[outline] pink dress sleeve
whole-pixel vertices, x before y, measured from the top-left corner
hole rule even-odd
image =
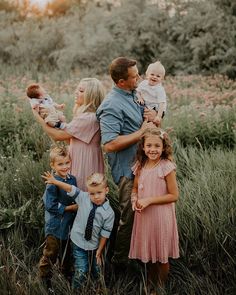
[[[95,113],[83,113],[78,116],[75,117],[71,122],[67,124],[66,128],[64,130],[71,135],[77,139],[78,139],[88,144],[89,144],[96,133],[98,132],[99,128],[99,124],[96,118],[96,117]]]
[[[160,171],[160,177],[164,177],[163,178],[165,177],[174,170],[176,170],[176,166],[175,163],[171,162],[173,161],[167,160],[162,160],[160,167],[159,173]]]

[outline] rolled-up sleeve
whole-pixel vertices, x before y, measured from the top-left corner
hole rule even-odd
[[[71,188],[71,192],[67,192],[67,195],[74,198],[74,199],[79,195],[80,191],[80,189],[74,185],[72,185]]]
[[[105,104],[104,104],[102,109],[97,113],[98,120],[100,121],[101,137],[101,141],[103,145],[115,139],[121,134],[121,130],[123,129],[124,120],[122,112],[123,111],[116,107],[111,105],[111,103],[107,105]]]
[[[107,238],[109,238],[113,227],[114,221],[114,213],[112,210],[111,212],[106,219],[105,218],[104,224],[101,230],[101,236]]]

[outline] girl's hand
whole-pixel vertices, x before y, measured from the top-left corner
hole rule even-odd
[[[50,184],[55,184],[56,180],[53,175],[54,174],[52,174],[48,171],[43,173],[45,174],[43,175],[42,176],[42,177],[45,181],[45,183]]]
[[[141,212],[143,210],[151,204],[150,199],[151,198],[147,198],[145,199],[139,199],[137,202],[137,206],[138,210],[137,211]]]
[[[139,204],[138,201],[134,201],[136,202],[132,202],[132,210],[135,211],[141,212],[141,209]]]

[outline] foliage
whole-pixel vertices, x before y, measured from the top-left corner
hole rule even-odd
[[[161,60],[170,74],[187,73],[201,73],[205,74],[214,73],[226,74],[231,78],[236,78],[235,70],[236,50],[235,38],[236,24],[235,6],[229,1],[175,1],[162,8],[157,4],[148,5],[145,1],[137,0],[134,1],[121,1],[121,6],[115,7],[101,2],[96,4],[92,1],[71,1],[72,5],[68,10],[70,0],[65,2],[66,8],[59,5],[57,1],[48,6],[49,11],[54,6],[54,18],[50,15],[25,17],[18,12],[10,12],[5,9],[1,10],[0,49],[0,62],[9,66],[18,65],[22,71],[30,69],[37,72],[59,69],[67,73],[83,68],[87,68],[95,74],[107,73],[107,67],[113,58],[124,55],[136,58],[140,63],[141,72],[145,71],[147,64],[157,59]]]

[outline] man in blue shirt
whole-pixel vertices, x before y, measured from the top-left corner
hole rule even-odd
[[[119,264],[127,264],[133,220],[134,215],[132,210],[130,197],[133,185],[133,176],[131,168],[134,163],[137,142],[141,139],[143,133],[147,128],[154,127],[152,122],[143,121],[143,107],[137,103],[136,88],[138,83],[139,77],[136,61],[123,57],[118,57],[110,64],[110,74],[115,84],[114,86],[100,106],[97,111],[97,117],[100,123],[102,142],[104,149],[107,154],[109,163],[114,181],[119,186],[119,199],[121,215],[112,262]],[[157,113],[146,109],[144,111],[144,117],[152,121]]]

